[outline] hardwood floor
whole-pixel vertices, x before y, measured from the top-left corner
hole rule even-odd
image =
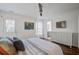
[[[69,48],[71,47],[61,44],[57,43],[52,41],[53,43],[58,44],[61,48],[65,56],[66,55],[79,55],[79,49],[75,47]],[[44,40],[50,41],[48,40],[44,38]]]
[[[64,45],[56,43],[57,44],[62,48],[64,55],[79,55],[79,49],[75,47],[70,48],[69,46]],[[54,41],[54,43],[55,43],[55,42]]]

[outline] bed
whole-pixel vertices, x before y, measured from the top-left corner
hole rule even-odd
[[[56,44],[42,39],[38,38],[30,38],[28,39],[23,41],[24,45],[25,45],[26,53],[24,54],[26,54],[29,55],[27,54],[34,55],[63,55],[62,49],[61,49],[59,45]]]
[[[17,51],[15,46],[14,45],[11,41],[10,39],[10,43],[8,39],[4,39],[6,40],[5,42],[3,38],[3,40],[0,40],[0,54],[7,55],[63,55],[62,49],[61,49],[59,45],[56,44],[42,39],[38,38],[30,38],[26,39],[21,39],[21,40],[23,43],[25,50],[23,51],[24,50],[20,51],[19,50]],[[22,49],[22,45],[20,45],[21,50]],[[7,40],[8,40],[8,41],[7,42]],[[18,46],[18,45],[17,44],[17,46]],[[5,46],[6,46],[6,47],[5,48]]]

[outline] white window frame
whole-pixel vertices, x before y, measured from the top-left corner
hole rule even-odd
[[[40,37],[42,37],[43,33],[43,22],[41,21],[37,21],[36,24],[36,35]],[[41,27],[40,28],[40,26],[41,26]]]
[[[52,31],[52,22],[51,21],[47,21],[47,31]]]
[[[7,19],[5,21],[5,31],[8,32],[15,32],[15,20]],[[11,24],[10,26],[10,23],[12,20],[14,25]],[[14,28],[8,28],[12,25]],[[8,23],[9,23],[9,24],[8,25]]]

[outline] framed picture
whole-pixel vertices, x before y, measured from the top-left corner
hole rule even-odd
[[[56,22],[56,28],[66,28],[66,21],[59,21],[61,22]]]
[[[25,22],[24,25],[25,30],[33,30],[34,28],[34,23],[32,22]]]

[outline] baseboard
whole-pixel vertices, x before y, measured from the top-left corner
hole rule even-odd
[[[60,43],[53,41],[51,42],[61,45],[68,47],[70,47],[70,46]]]
[[[72,46],[74,48],[78,48],[79,49],[78,47]]]
[[[70,48],[70,46],[60,43],[52,41],[51,42],[61,45],[65,46],[69,48]],[[77,48],[79,47],[72,46],[72,48]]]

